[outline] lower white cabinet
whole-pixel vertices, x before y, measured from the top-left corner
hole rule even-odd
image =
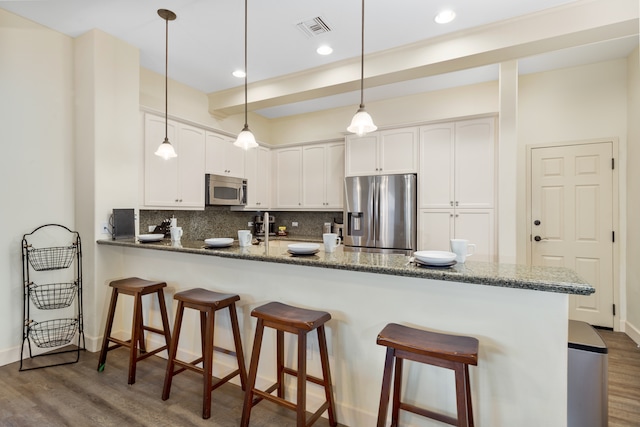
[[[264,147],[248,150],[245,155],[245,176],[247,180],[247,204],[245,209],[267,209],[270,207],[271,189],[271,154],[269,149]]]
[[[450,251],[450,238],[466,239],[476,245],[475,254],[468,260],[491,262],[495,261],[495,248],[494,243],[496,239],[495,234],[494,213],[493,209],[421,209],[419,215],[418,250],[433,250]]]
[[[205,130],[170,120],[167,124],[167,135],[178,156],[174,158],[166,160],[154,154],[160,144],[164,141],[165,133],[165,118],[146,113],[145,118],[145,154],[144,205],[150,207],[187,208],[204,209]]]

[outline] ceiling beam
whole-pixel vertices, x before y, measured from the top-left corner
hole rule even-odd
[[[635,0],[596,0],[587,2],[578,2],[528,15],[372,54],[365,55],[365,87],[379,86],[523,58],[552,51],[606,41],[638,34],[639,1]],[[359,57],[283,76],[249,84],[248,97],[248,110],[255,110],[359,90],[360,86],[360,66]],[[210,114],[220,117],[241,113],[244,107],[244,87],[238,87],[208,94]]]

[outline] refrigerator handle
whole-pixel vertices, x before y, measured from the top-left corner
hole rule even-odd
[[[380,181],[378,177],[374,177],[373,184],[374,189],[373,194],[373,211],[373,239],[376,246],[380,240],[380,236],[379,232],[380,226],[379,220],[380,222]]]

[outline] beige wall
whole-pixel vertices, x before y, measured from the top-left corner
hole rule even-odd
[[[0,188],[0,223],[4,225],[6,232],[0,242],[0,353],[0,365],[17,360],[22,337],[22,309],[23,301],[21,267],[21,236],[46,223],[58,223],[74,228],[74,166],[73,39],[50,30],[0,9],[0,140],[4,151],[0,159],[0,168],[3,184]]]
[[[627,327],[628,334],[634,334],[635,341],[640,343],[640,262],[637,262],[640,258],[640,223],[638,219],[640,208],[640,155],[640,56],[637,48],[628,61],[628,115],[629,119],[627,153],[627,206],[626,215],[627,219],[626,250],[627,267],[626,271]]]

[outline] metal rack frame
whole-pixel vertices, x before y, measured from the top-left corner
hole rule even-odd
[[[59,224],[45,224],[24,235],[22,241],[23,285],[23,337],[20,356],[20,371],[26,371],[40,368],[78,363],[81,351],[85,350],[85,339],[83,325],[82,278],[82,258],[81,241],[79,233]],[[31,241],[37,234],[53,228],[58,227],[57,231],[68,232],[71,242],[62,245],[36,248]],[[28,348],[28,359],[75,352],[76,356],[74,360],[23,368],[25,341]],[[32,271],[67,270],[73,271],[73,277],[63,282],[39,284],[32,281]],[[75,316],[71,318],[60,318],[38,321],[32,319],[32,308],[39,310],[60,310],[75,305]],[[57,348],[57,350],[34,355],[32,351],[32,341],[38,348]],[[77,337],[76,348],[66,348],[72,343],[74,336]]]

